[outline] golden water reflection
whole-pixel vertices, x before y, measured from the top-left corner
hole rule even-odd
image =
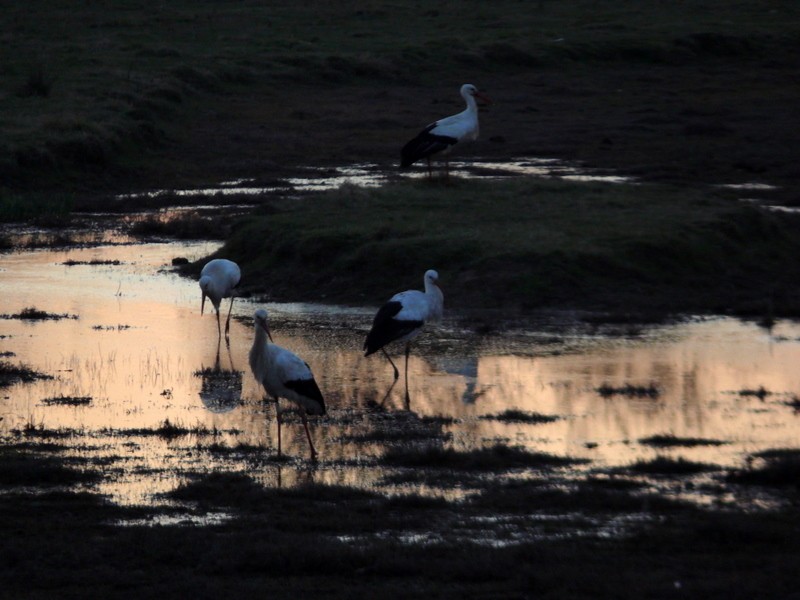
[[[634,339],[594,334],[579,328],[566,329],[558,349],[538,343],[533,336],[480,336],[460,328],[454,318],[422,337],[410,359],[410,406],[404,407],[403,379],[393,387],[381,410],[377,408],[392,383],[392,369],[379,354],[365,359],[359,351],[374,310],[280,304],[269,305],[276,342],[295,351],[311,365],[329,406],[329,416],[310,426],[321,459],[316,466],[307,460],[307,446],[299,419],[290,419],[283,432],[287,462],[274,461],[275,436],[274,405],[265,403],[246,363],[252,337],[249,318],[257,306],[242,299],[234,304],[230,349],[219,343],[214,315],[200,316],[197,283],[172,274],[169,265],[176,255],[195,260],[218,248],[212,243],[111,246],[63,251],[41,250],[1,255],[0,268],[4,294],[3,313],[16,313],[26,307],[78,315],[78,319],[38,321],[0,320],[0,352],[13,352],[10,363],[23,363],[54,378],[0,389],[0,433],[7,444],[26,436],[52,439],[105,472],[100,490],[122,503],[152,503],[195,471],[244,470],[266,485],[289,486],[308,481],[379,487],[386,472],[375,459],[399,439],[388,435],[383,442],[365,441],[376,429],[427,427],[441,430],[447,445],[463,450],[503,442],[557,455],[591,459],[585,469],[620,466],[661,454],[729,466],[741,465],[748,453],[775,447],[798,447],[800,418],[791,406],[800,390],[800,326],[781,322],[772,332],[732,319],[712,319],[649,329]],[[639,440],[663,434],[720,441],[722,445],[653,449]],[[511,423],[491,418],[511,409],[557,417],[554,422],[538,424]],[[600,396],[598,387],[656,386],[658,397]],[[117,261],[121,264],[64,266],[66,262]],[[740,393],[761,388],[770,394],[758,396]],[[90,398],[89,403],[69,403],[69,398]]]

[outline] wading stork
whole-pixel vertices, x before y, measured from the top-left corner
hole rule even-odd
[[[225,259],[215,259],[208,262],[202,269],[199,284],[202,293],[201,310],[201,315],[203,314],[205,301],[208,296],[214,307],[217,318],[219,334],[221,338],[220,312],[219,308],[223,298],[230,298],[230,306],[226,322],[225,333],[227,339],[229,332],[232,307],[235,294],[235,288],[239,283],[241,276],[240,268],[235,262]]]
[[[364,344],[365,357],[381,350],[393,367],[395,383],[399,376],[399,371],[384,347],[391,342],[405,342],[405,380],[407,405],[409,400],[408,383],[408,362],[411,341],[420,334],[426,322],[440,320],[443,312],[443,293],[437,284],[439,277],[436,270],[427,270],[424,275],[424,292],[417,290],[408,290],[394,295],[378,310]]]
[[[278,455],[281,456],[281,410],[279,402],[280,398],[284,398],[296,404],[302,419],[311,452],[311,458],[315,459],[317,454],[310,435],[306,415],[317,415],[321,416],[326,414],[325,402],[308,364],[290,351],[272,343],[267,321],[267,310],[259,309],[254,314],[255,336],[249,355],[250,367],[256,379],[264,388],[266,392],[276,402],[276,417],[278,428]]]
[[[449,154],[456,145],[462,142],[477,140],[479,132],[478,109],[476,98],[480,99],[487,103],[491,103],[490,99],[482,93],[472,84],[463,84],[459,91],[466,103],[465,110],[457,114],[441,119],[430,124],[414,138],[404,145],[401,151],[401,168],[406,168],[424,157],[428,162],[428,176],[431,176],[430,156],[441,152],[445,159],[445,175],[449,177]]]

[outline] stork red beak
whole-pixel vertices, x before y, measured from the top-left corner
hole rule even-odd
[[[489,105],[493,103],[491,99],[487,96],[479,91],[477,91],[472,95],[477,98],[481,100],[485,103]]]
[[[266,333],[270,341],[274,343],[274,341],[272,337],[269,329],[265,322],[261,322],[260,324],[263,329]]]

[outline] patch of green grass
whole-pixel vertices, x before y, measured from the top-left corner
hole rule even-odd
[[[268,292],[274,297],[354,303],[379,302],[396,291],[421,286],[422,273],[430,267],[439,271],[447,308],[449,298],[457,298],[459,307],[500,306],[530,308],[546,305],[625,308],[628,313],[639,306],[667,312],[693,308],[724,312],[758,298],[774,297],[781,310],[800,309],[777,299],[777,292],[789,294],[800,271],[794,258],[800,250],[795,220],[759,210],[709,193],[655,185],[583,184],[521,178],[507,181],[455,181],[448,186],[409,181],[377,189],[345,188],[303,200],[273,205],[268,214],[243,220],[218,254],[236,260],[249,275],[249,285],[269,281]],[[302,268],[303,278],[291,276]]]

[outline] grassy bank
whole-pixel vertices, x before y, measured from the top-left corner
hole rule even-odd
[[[424,181],[400,183],[379,189],[348,188],[303,199],[272,204],[261,214],[242,221],[219,254],[241,263],[245,285],[281,300],[313,300],[373,304],[404,288],[419,288],[425,269],[438,269],[449,307],[529,309],[543,307],[665,311],[682,310],[796,313],[800,307],[800,291],[797,286],[798,219],[759,210],[724,195],[656,185],[615,185],[517,179],[504,181],[457,180],[452,186]]]
[[[493,90],[509,132],[497,131],[494,137],[517,145],[623,162],[658,156],[651,148],[624,143],[627,136],[656,138],[669,125],[695,147],[708,145],[702,156],[737,153],[733,160],[750,174],[790,167],[781,157],[787,146],[781,132],[793,130],[797,79],[791,75],[800,52],[799,6],[788,0],[774,0],[767,5],[739,2],[644,3],[628,0],[614,3],[499,0],[490,6],[474,0],[423,9],[417,3],[376,0],[350,7],[319,0],[310,3],[272,2],[267,5],[180,0],[158,5],[140,1],[77,5],[61,0],[36,0],[6,6],[0,28],[4,51],[0,74],[0,187],[92,189],[205,177],[238,168],[258,173],[273,163],[322,157],[375,158],[382,144],[390,144],[394,161],[399,136],[439,114],[436,109],[467,79]],[[746,141],[776,148],[767,154],[740,147]],[[306,133],[333,129],[332,135],[306,139]],[[527,143],[513,137],[521,128],[531,135]],[[783,124],[773,130],[761,120]]]

